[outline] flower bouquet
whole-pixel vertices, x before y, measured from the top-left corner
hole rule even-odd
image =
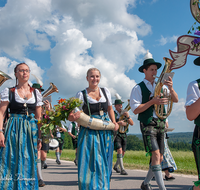
[[[82,103],[82,101],[77,98],[71,97],[73,98],[66,99],[62,99],[58,100],[58,104],[54,105],[52,111],[46,111],[44,116],[42,120],[38,122],[42,124],[41,128],[42,136],[47,139],[51,138],[50,137],[51,131],[55,129],[57,126],[61,127],[61,121],[66,121],[71,111],[72,112],[76,107],[80,107]]]

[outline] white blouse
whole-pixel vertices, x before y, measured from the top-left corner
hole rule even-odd
[[[17,93],[17,88],[15,88],[15,100],[19,103],[24,103],[31,104],[35,103],[34,91],[33,93],[32,91],[32,97],[30,99],[26,100],[25,100],[19,96],[18,91]],[[9,103],[9,88],[5,88],[5,89],[1,91],[0,96],[0,101],[8,101]],[[42,99],[43,101],[43,98],[41,94],[37,88],[36,91],[37,101],[36,106],[42,106],[43,104]]]
[[[197,81],[193,81],[189,83],[187,91],[187,94],[185,106],[189,106],[196,102],[200,97],[200,92]]]
[[[140,87],[138,84],[134,86],[131,93],[130,98],[130,106],[133,113],[134,111],[138,106],[142,104],[142,92]],[[143,81],[148,89],[151,93],[150,97],[153,97],[154,96],[155,86],[156,88],[156,83],[154,80],[153,86],[148,80],[144,79],[143,80]],[[169,94],[169,90],[166,85],[163,85],[163,89],[167,89],[167,91]],[[154,109],[153,113],[153,117],[157,118],[157,116]]]
[[[101,102],[104,103],[102,102],[106,102],[106,98],[105,98],[103,93],[101,89],[102,88],[98,88],[100,89],[100,95],[101,97],[99,101],[98,101],[94,99],[89,96],[86,89],[84,90],[86,90],[86,94],[88,101],[88,103],[93,104]],[[104,87],[106,95],[107,95],[108,101],[108,106],[111,106],[112,104],[110,91],[105,87]],[[79,107],[82,108],[84,101],[83,94],[80,90],[76,95],[76,98],[78,98],[83,101],[82,105]]]

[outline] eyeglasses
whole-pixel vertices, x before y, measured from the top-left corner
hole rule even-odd
[[[17,70],[17,72],[23,73],[21,72],[25,73],[23,72],[30,73],[30,70],[26,69],[27,70],[21,69]]]

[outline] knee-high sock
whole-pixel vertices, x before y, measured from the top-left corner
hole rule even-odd
[[[37,162],[37,170],[38,180],[42,179],[43,180],[42,176],[41,167],[41,159],[38,159]]]
[[[60,160],[60,153],[59,152],[55,152],[56,156],[56,158],[59,162]]]
[[[118,153],[117,156],[117,160],[114,166],[116,168],[117,168],[119,164]]]
[[[153,177],[154,175],[151,168],[151,164],[149,167],[149,170],[146,177],[144,181],[144,185],[149,184],[149,183]]]
[[[155,179],[159,187],[159,190],[166,190],[164,183],[162,174],[161,165],[153,165],[155,166],[151,166],[152,172],[154,173]]]
[[[123,169],[124,171],[123,160],[122,154],[117,154],[117,159],[120,161],[118,161],[122,172]]]

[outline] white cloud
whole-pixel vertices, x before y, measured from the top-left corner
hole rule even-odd
[[[102,73],[101,86],[107,86],[113,94],[118,91],[124,99],[129,98],[130,92],[136,82],[126,76],[125,72],[134,67],[137,62],[138,57],[145,52],[143,41],[138,39],[138,35],[146,35],[151,31],[151,27],[136,15],[127,13],[128,4],[135,6],[135,0],[99,0],[95,1],[89,0],[85,1],[77,0],[70,1],[60,0],[17,0],[19,1],[10,0],[0,11],[0,28],[0,35],[4,37],[0,39],[0,52],[6,53],[10,59],[26,61],[30,66],[33,73],[41,79],[44,71],[39,67],[35,61],[31,61],[28,57],[27,51],[34,49],[38,51],[50,50],[51,54],[51,62],[52,66],[46,70],[48,79],[43,83],[53,82],[58,86],[61,96],[73,96],[78,90],[82,90],[87,84],[85,77],[88,68],[93,67],[98,67]],[[13,61],[7,61],[7,68],[9,64]],[[91,54],[87,52],[90,50]]]
[[[161,38],[158,40],[160,45],[163,46],[167,44],[168,43],[172,43],[177,41],[177,39],[179,36],[172,35],[174,36],[170,37],[163,37],[161,34]]]

